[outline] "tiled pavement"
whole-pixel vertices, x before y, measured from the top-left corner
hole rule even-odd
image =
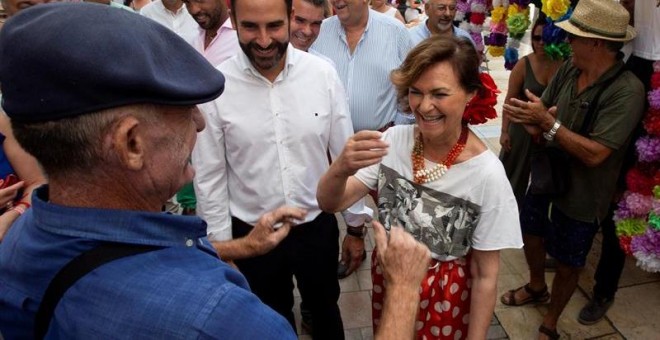
[[[579,286],[565,310],[559,322],[558,330],[563,339],[631,339],[660,339],[660,318],[657,314],[660,310],[660,274],[649,274],[637,268],[633,259],[628,259],[620,282],[615,302],[603,320],[591,326],[583,326],[577,322],[577,316],[580,310],[588,300],[593,286],[593,276],[600,252],[600,234],[595,241],[585,269],[580,278]],[[498,285],[498,302],[495,308],[495,314],[487,339],[536,339],[538,334],[537,330],[547,309],[547,305],[512,307],[502,305],[499,301],[499,296],[509,289],[517,287],[527,282],[527,268],[522,250],[507,250],[502,252]],[[339,302],[344,322],[346,339],[373,339],[370,302],[371,284],[369,265],[367,259],[357,272],[340,281],[342,291]],[[473,131],[484,141],[493,152],[499,153],[499,134],[501,122],[499,118],[480,126],[473,127]],[[498,114],[507,89],[509,72],[504,70],[502,58],[490,58],[488,65],[492,76],[502,92],[499,97]],[[366,241],[369,260],[374,243],[371,228]],[[520,50],[522,56],[530,52],[529,45],[523,44]],[[555,273],[548,272],[545,277],[549,285]],[[312,339],[298,328],[301,333],[299,339]],[[299,323],[299,311],[296,310],[296,317]],[[530,42],[527,35],[523,41]],[[296,308],[299,302],[297,296]]]

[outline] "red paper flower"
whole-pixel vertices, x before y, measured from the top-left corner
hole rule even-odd
[[[470,15],[470,23],[477,25],[482,25],[485,21],[485,17],[486,19],[485,13],[478,13],[472,12]]]
[[[626,255],[632,255],[631,249],[630,244],[631,246],[632,237],[628,236],[619,236],[619,245]]]
[[[635,167],[630,169],[626,175],[626,182],[628,190],[645,195],[651,195],[654,184],[654,180],[653,175],[649,176],[644,174],[639,168]]]
[[[494,107],[497,103],[497,96],[500,92],[491,76],[486,73],[480,73],[480,79],[482,83],[482,87],[468,104],[464,112],[463,120],[473,125],[485,123],[489,119],[496,118],[497,114]]]
[[[660,72],[656,72],[651,76],[650,85],[652,89],[656,89],[660,88]]]
[[[643,121],[644,127],[648,134],[656,136],[660,136],[660,109],[649,108],[646,113],[645,117]]]

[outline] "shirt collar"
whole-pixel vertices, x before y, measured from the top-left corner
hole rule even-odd
[[[362,35],[361,40],[366,35],[372,25],[374,19],[374,15],[372,12],[376,13],[375,12],[375,11],[371,9],[369,9],[367,23],[364,31]],[[343,26],[337,17],[338,30],[338,34],[345,40],[346,40],[346,32]]]
[[[206,223],[198,217],[174,215],[166,213],[109,209],[71,207],[53,204],[47,201],[48,193],[48,186],[44,185],[35,191],[32,197],[33,208],[31,212],[38,227],[51,233],[65,236],[85,238],[102,241],[163,246],[186,246],[199,245],[197,240],[206,236]]]
[[[428,17],[424,22],[419,25],[422,25],[422,30],[424,33],[426,37],[430,37],[432,33],[428,27]]]
[[[614,75],[616,73],[624,66],[623,60],[617,60],[614,64],[593,83],[587,87],[590,88],[596,86],[602,83],[611,81],[614,79],[611,79]],[[573,66],[574,71],[573,75],[576,79],[582,71],[578,67]]]
[[[209,46],[225,31],[230,30],[230,31],[234,30],[230,18],[229,18],[225,20],[225,21],[220,27],[217,32],[217,33],[212,42]],[[199,34],[202,38],[205,37],[206,31],[205,29],[198,25],[197,24],[197,29]]]

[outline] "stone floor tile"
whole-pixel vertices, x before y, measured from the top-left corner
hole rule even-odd
[[[519,274],[523,274],[527,275],[528,269],[523,250],[521,249],[508,249],[500,251],[500,274],[510,274],[514,273]]]
[[[499,325],[493,325],[489,327],[487,334],[486,339],[491,340],[493,340],[508,339],[507,335],[503,327]]]
[[[344,330],[345,340],[360,340],[364,339],[362,337],[361,330],[359,329],[346,329]]]
[[[660,307],[660,282],[655,282],[642,285],[623,288],[618,290],[614,303],[607,313],[607,317],[615,326],[620,333],[627,339],[656,339],[660,338],[659,334],[660,328],[660,317],[658,317],[658,310]]]
[[[294,288],[293,295],[294,293],[294,297],[300,297],[300,293],[297,287],[297,282],[294,276],[293,278]]]
[[[358,278],[356,272],[355,272],[343,279],[339,280],[340,288],[341,293],[348,292],[352,292],[359,291],[360,287],[358,283]]]
[[[375,246],[375,240],[373,234],[373,229],[370,225],[367,229],[367,234],[365,238],[365,250],[368,251],[373,251],[373,250]]]
[[[498,325],[500,324],[499,321],[495,315],[492,316],[494,317],[492,317],[490,325]]]
[[[367,250],[367,255],[365,261],[364,260],[358,268],[358,270],[363,270],[370,269],[371,267],[371,260],[372,252],[371,250]]]
[[[521,307],[496,308],[495,314],[499,320],[501,325],[505,330],[510,339],[517,340],[536,339],[538,334],[537,329],[542,321],[542,316],[538,309],[531,306],[525,306]]]
[[[373,288],[371,274],[371,270],[369,269],[365,269],[367,270],[358,270],[356,274],[360,290],[370,290]]]
[[[621,335],[621,334],[617,332],[615,333],[609,334],[594,338],[587,339],[590,340],[626,340],[626,338]]]
[[[371,319],[370,296],[368,291],[360,291],[358,292],[342,293],[339,300],[339,305],[344,325],[344,329],[351,329],[371,326]]]
[[[373,340],[374,336],[372,327],[366,327],[360,329],[362,335],[362,339],[365,340]]]
[[[294,297],[294,304],[293,311],[298,335],[304,335],[308,333],[301,327],[301,323],[300,306],[301,298],[299,297]]]
[[[558,324],[558,332],[568,338],[575,339],[589,339],[599,337],[617,332],[610,323],[604,320],[595,324],[588,326],[580,324],[577,319],[580,311],[588,301],[587,297],[578,289],[571,298],[560,317]],[[544,316],[547,310],[547,305],[538,309],[543,311]]]
[[[299,335],[298,339],[301,340],[313,340],[312,336],[310,335]]]

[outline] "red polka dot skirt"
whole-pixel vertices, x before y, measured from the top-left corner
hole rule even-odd
[[[431,265],[420,287],[420,305],[416,325],[417,339],[462,339],[467,338],[470,304],[470,292],[471,280],[469,276],[469,258],[462,258],[447,262],[432,260]],[[381,317],[386,284],[380,267],[377,260],[377,250],[375,249],[372,255],[372,278],[373,282],[372,305],[373,325],[375,331]]]

